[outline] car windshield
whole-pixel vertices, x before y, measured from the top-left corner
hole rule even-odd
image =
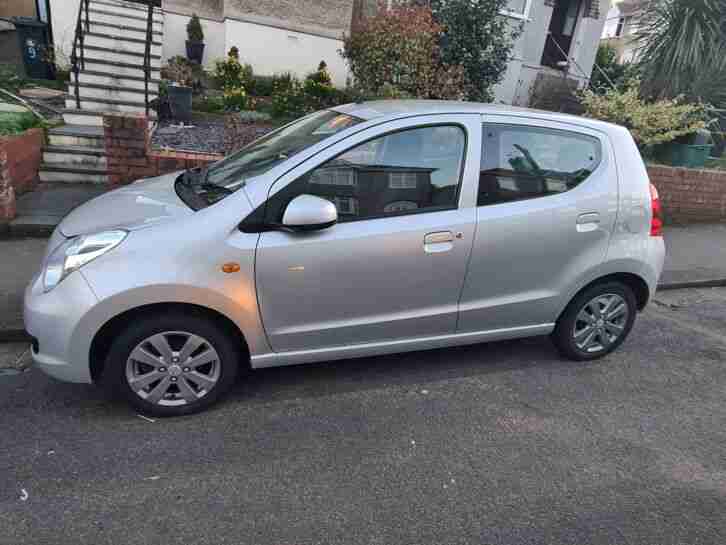
[[[249,178],[263,174],[278,164],[332,135],[363,121],[351,116],[332,111],[321,111],[305,117],[258,140],[234,154],[209,167],[203,178],[203,184],[207,187],[217,187],[233,191],[242,187]]]

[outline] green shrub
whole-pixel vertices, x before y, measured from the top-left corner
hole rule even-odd
[[[222,113],[225,109],[225,102],[223,97],[213,96],[204,96],[193,100],[193,110],[195,111],[209,113]]]
[[[193,86],[195,80],[193,63],[183,56],[176,56],[169,59],[167,65],[162,68],[162,77],[183,86]]]
[[[218,86],[222,89],[243,87],[247,88],[253,78],[253,70],[251,65],[247,64],[241,64],[239,60],[238,52],[233,51],[237,48],[232,48],[225,60],[219,59],[215,61],[215,67],[213,73],[213,77]]]
[[[504,78],[514,43],[522,31],[522,24],[513,24],[510,18],[500,16],[501,11],[507,9],[508,0],[431,0],[431,6],[434,19],[440,26],[442,30],[438,37],[441,53],[441,62],[445,65],[463,67],[463,76],[468,84],[466,88],[466,99],[477,101],[492,101],[494,97],[492,88]],[[444,83],[444,92],[451,93],[451,87],[455,82]],[[463,77],[458,74],[441,75],[442,78]]]
[[[244,110],[247,105],[247,94],[243,86],[237,87],[229,87],[224,90],[223,101],[225,109],[229,111],[233,111]]]
[[[204,42],[204,34],[200,19],[197,14],[193,14],[190,20],[187,25],[188,40],[192,42]]]
[[[308,102],[305,93],[304,87],[300,80],[290,74],[286,74],[278,78],[273,88],[271,111],[273,116],[279,118],[296,118],[315,110]]]
[[[259,97],[270,96],[273,94],[273,84],[274,76],[269,76],[253,75],[253,77],[249,80],[247,89],[250,95]]]
[[[0,112],[0,136],[10,136],[19,134],[29,129],[43,126],[42,121],[38,119],[35,115],[29,112]]]
[[[599,95],[591,90],[582,91],[581,97],[586,116],[625,126],[630,130],[641,151],[647,154],[651,152],[653,146],[670,142],[680,137],[691,134],[706,127],[706,106],[699,104],[687,104],[681,97],[648,102],[640,96],[640,80],[631,80],[624,90],[609,89],[604,95]]]

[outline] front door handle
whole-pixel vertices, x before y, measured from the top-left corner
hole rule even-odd
[[[424,249],[426,253],[437,253],[450,251],[453,247],[454,234],[450,231],[444,231],[440,232],[428,233],[424,238]]]

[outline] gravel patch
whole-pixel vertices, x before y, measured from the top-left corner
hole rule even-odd
[[[206,119],[194,119],[191,124],[183,126],[177,122],[167,121],[160,122],[152,137],[152,147],[158,149],[170,148],[175,150],[192,151],[207,153],[224,153],[225,148],[224,139],[224,118],[208,118]]]

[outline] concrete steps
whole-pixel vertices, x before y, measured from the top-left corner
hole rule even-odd
[[[106,167],[99,167],[85,166],[73,164],[50,164],[44,163],[40,165],[39,174],[40,181],[46,183],[76,183],[105,184],[109,183],[109,179]]]
[[[43,164],[54,166],[76,166],[89,167],[103,169],[107,169],[107,160],[105,148],[99,148],[79,146],[54,146],[50,145],[45,147],[43,153]]]
[[[108,87],[127,90],[138,90],[143,92],[145,88],[144,76],[119,75],[97,71],[87,70],[79,74],[79,82],[82,96],[91,96],[86,93],[82,93],[84,88],[88,88],[103,89]],[[153,78],[153,73],[148,85],[149,89],[154,95],[158,94],[158,89],[160,80]]]
[[[84,37],[84,64],[78,75],[77,87],[80,99],[80,108],[76,98],[76,81],[72,74],[62,118],[68,125],[48,130],[48,144],[43,152],[43,162],[39,171],[40,182],[57,186],[82,185],[101,187],[109,182],[102,117],[110,113],[146,113],[146,85],[143,67],[147,32],[147,8],[139,4],[122,0],[90,0],[89,28]],[[155,7],[153,17],[151,51],[151,71],[148,90],[149,101],[158,97],[164,23],[162,10]],[[152,109],[149,116],[150,120],[157,120]]]
[[[85,148],[104,149],[104,132],[102,127],[83,125],[67,125],[47,130],[49,146],[65,147],[76,146]]]

